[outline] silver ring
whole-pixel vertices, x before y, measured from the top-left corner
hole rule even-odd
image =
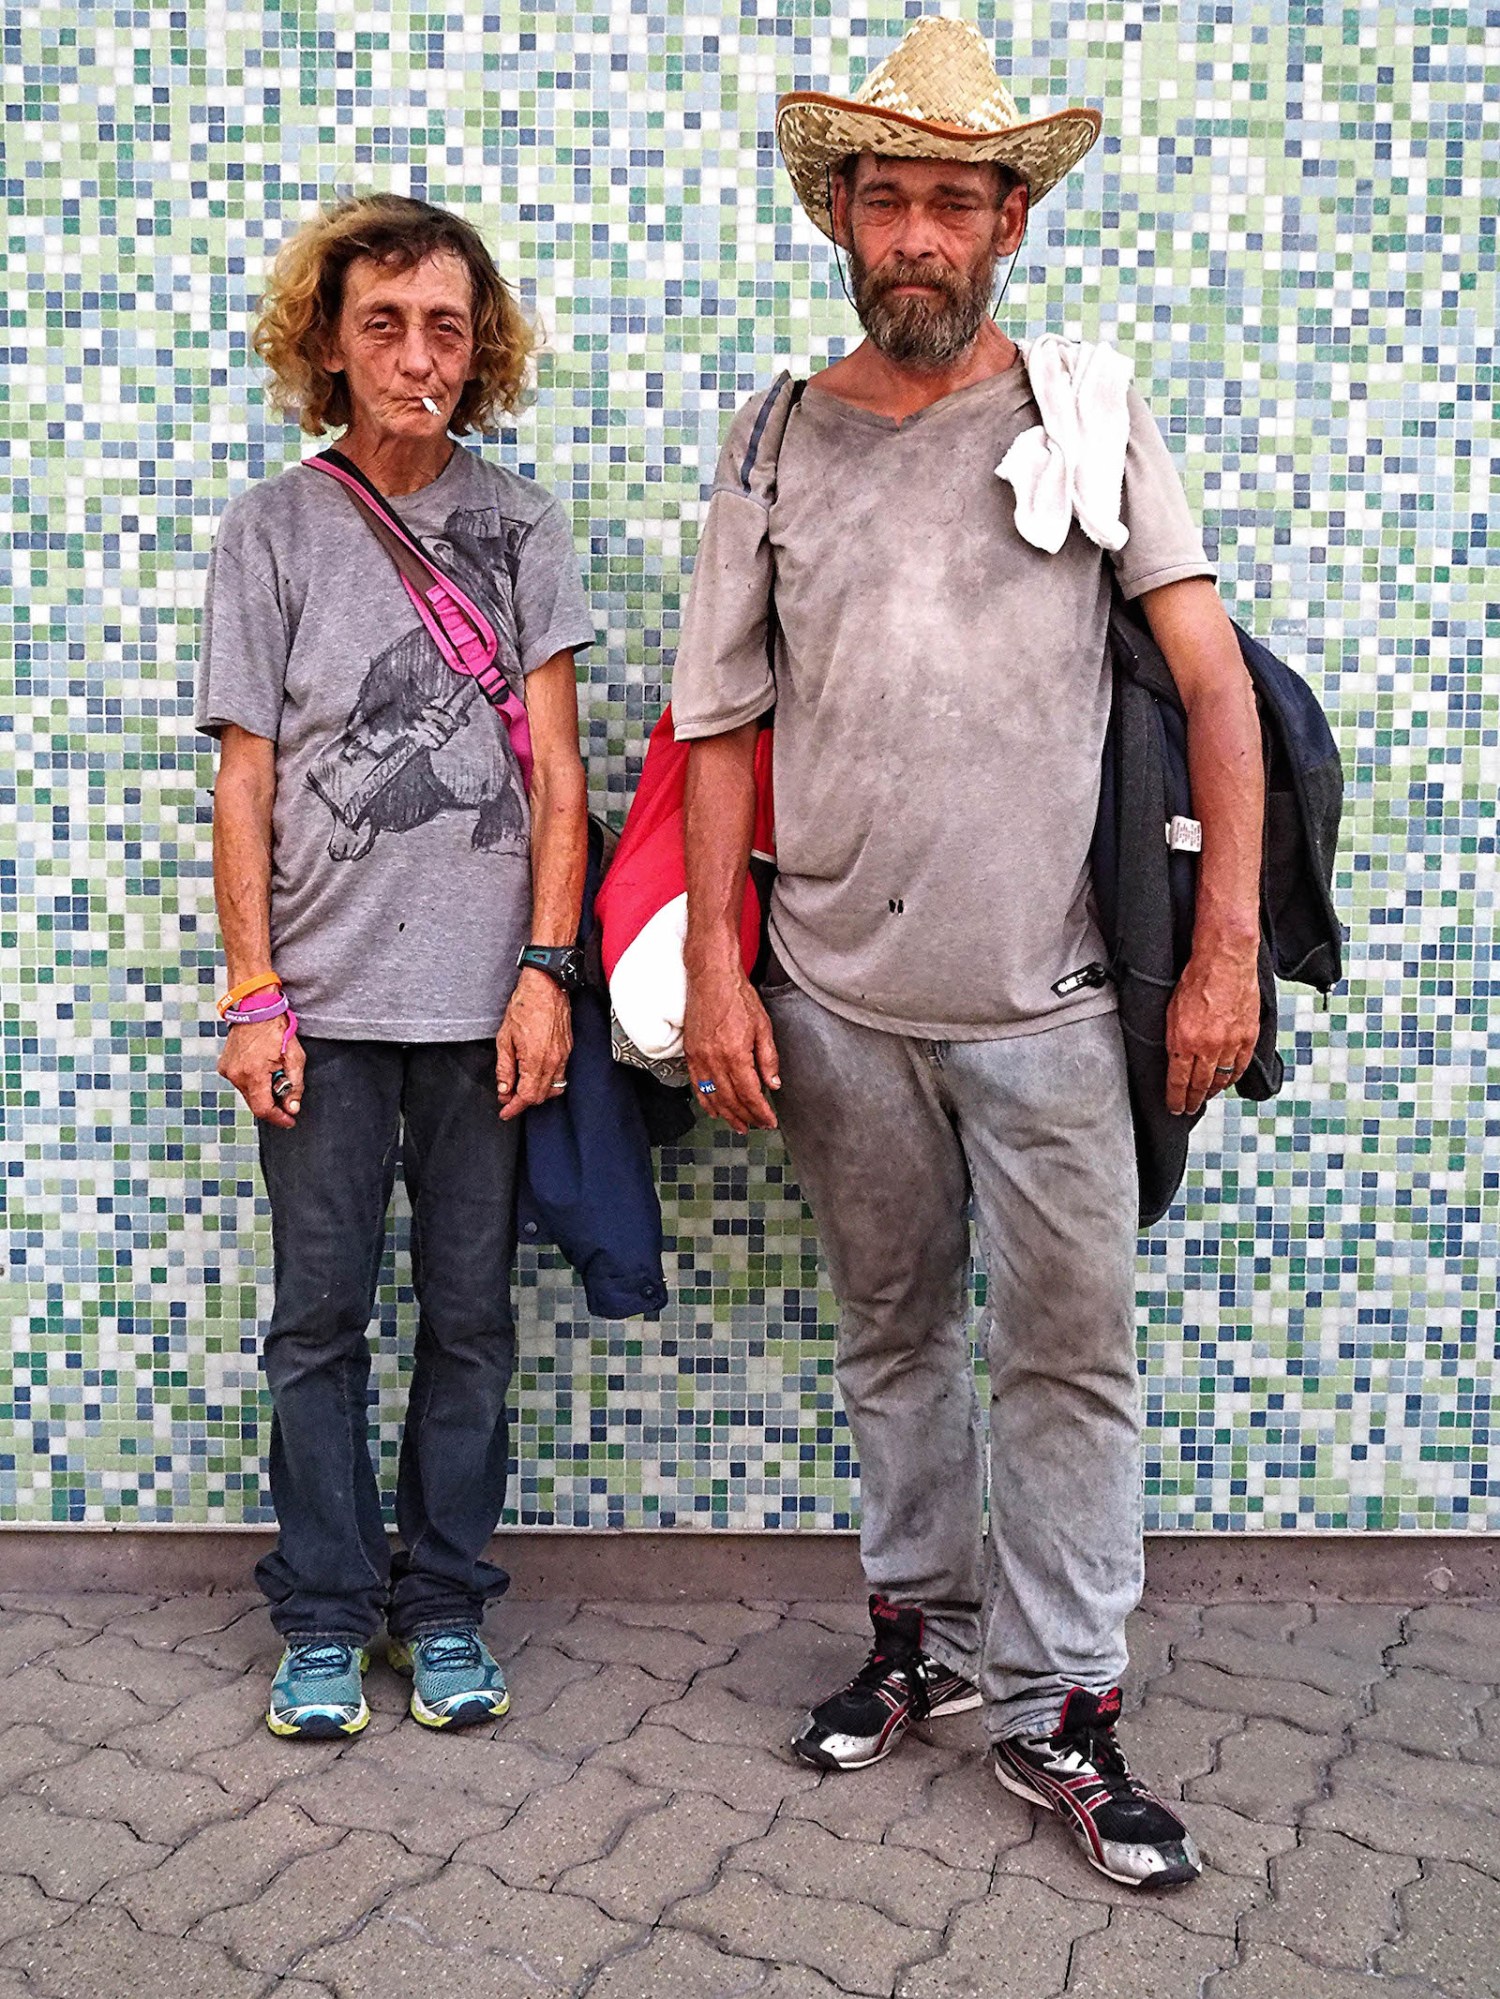
[[[707,1095],[716,1094],[716,1084],[709,1079],[698,1080],[696,1087],[699,1093]]]
[[[1234,1074],[1234,1065],[1230,1065],[1216,1065],[1213,1073],[1220,1074]]]
[[[568,1087],[566,1079],[555,1081],[549,1086],[552,1092],[562,1092]]]

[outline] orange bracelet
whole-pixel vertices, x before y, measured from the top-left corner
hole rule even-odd
[[[236,986],[220,997],[216,1004],[216,1010],[221,1020],[229,1009],[237,1006],[243,998],[272,986],[284,991],[280,977],[272,971],[257,976]]]

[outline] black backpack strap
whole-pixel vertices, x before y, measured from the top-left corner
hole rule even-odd
[[[746,495],[753,494],[753,476],[762,465],[768,471],[770,487],[774,490],[776,468],[787,422],[800,401],[807,384],[806,379],[796,379],[784,374],[778,377],[766,394],[756,415],[738,472],[739,485]],[[783,392],[789,388],[790,394],[783,410],[782,405]],[[774,421],[780,411],[780,423]]]
[[[766,641],[768,666],[774,682],[776,661],[776,647],[781,628],[776,606],[774,576],[768,606]],[[785,421],[790,422],[808,385],[806,378],[795,378],[790,381],[790,396]],[[775,402],[779,400],[780,383],[766,400],[752,435],[752,447],[758,452],[759,435]],[[779,461],[780,450],[785,437],[785,423],[776,440],[776,458],[772,465],[773,476]],[[746,463],[742,473],[748,491],[748,472],[754,461],[753,451],[747,450]],[[762,719],[763,723],[770,721],[770,712]]]
[[[350,459],[333,447],[309,460],[312,467],[332,473],[361,513],[371,531],[402,576],[421,592],[429,588],[434,580],[448,584],[450,580],[427,553],[386,499]]]

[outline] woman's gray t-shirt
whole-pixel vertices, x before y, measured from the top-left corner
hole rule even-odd
[[[725,733],[775,708],[774,774],[778,875],[771,907],[771,938],[794,981],[831,1010],[869,1026],[932,1039],[980,1039],[1030,1033],[1115,1008],[1112,989],[1066,989],[1069,976],[1106,956],[1091,909],[1089,862],[1111,690],[1105,640],[1110,593],[1104,556],[1074,525],[1058,554],[1041,553],[1016,532],[1014,492],[994,471],[1015,437],[1041,420],[1021,363],[897,423],[810,387],[787,421],[774,469],[755,432],[763,394],[740,410],[721,454],[672,679],[675,732],[685,740]],[[1145,403],[1132,389],[1122,514],[1130,539],[1112,561],[1126,597],[1211,570],[1170,459]],[[779,625],[772,671],[767,652],[767,612],[773,588]]]
[[[524,786],[506,726],[474,682],[446,665],[354,501],[328,476],[301,466],[236,498],[224,512],[211,563],[198,679],[197,726],[214,735],[230,724],[276,742],[271,929],[272,958],[308,1036],[424,1042],[481,1039],[498,1031],[530,922],[530,820]],[[534,483],[458,447],[436,481],[391,505],[484,611],[502,639],[500,660],[514,689],[553,654],[590,645],[594,635],[568,523],[559,502]]]

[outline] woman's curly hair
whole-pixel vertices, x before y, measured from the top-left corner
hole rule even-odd
[[[469,270],[473,296],[474,368],[448,426],[458,434],[492,429],[500,412],[516,410],[536,337],[473,226],[452,212],[406,197],[385,193],[344,199],[298,230],[278,254],[253,337],[254,349],[271,369],[270,397],[277,408],[297,417],[304,432],[316,436],[351,423],[353,412],[346,377],[328,370],[323,356],[342,309],[346,269],[358,258],[368,257],[399,270],[409,270],[437,251],[456,253]]]

